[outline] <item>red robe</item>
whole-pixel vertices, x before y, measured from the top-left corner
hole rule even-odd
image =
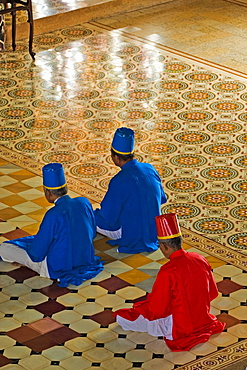
[[[120,309],[115,312],[114,316],[119,315],[125,319],[130,320],[130,324],[134,321],[141,315],[149,321],[157,320],[172,315],[172,340],[164,337],[165,342],[172,351],[187,351],[196,345],[207,341],[211,335],[222,332],[225,325],[217,320],[217,318],[209,313],[210,307],[210,301],[214,299],[218,296],[218,290],[212,274],[210,265],[205,258],[198,254],[194,253],[189,253],[182,249],[173,252],[168,263],[161,267],[151,292],[145,301],[135,303],[131,309]]]

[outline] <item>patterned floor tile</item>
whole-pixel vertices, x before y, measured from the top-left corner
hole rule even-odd
[[[70,289],[66,288],[59,287],[57,283],[53,283],[53,284],[44,287],[39,290],[42,294],[44,294],[49,297],[49,298],[54,299],[70,292]]]
[[[11,360],[1,354],[0,355],[0,367],[2,367],[8,364],[11,364],[12,362]]]
[[[29,323],[29,327],[41,333],[41,334],[45,334],[54,330],[62,327],[62,325],[58,322],[53,319],[49,318],[50,317],[46,317],[42,319],[37,321],[30,324]]]
[[[63,305],[53,300],[47,300],[49,301],[34,306],[34,309],[40,312],[44,315],[47,316],[51,316],[51,315],[66,309],[67,308]]]
[[[98,313],[91,316],[90,315],[90,319],[95,321],[101,325],[105,327],[112,323],[116,321],[112,313],[112,310],[110,309],[106,309],[103,311]]]
[[[179,0],[173,11],[174,4],[163,4],[162,8],[150,7],[148,11],[134,12],[103,20],[101,25],[94,23],[68,27],[34,38],[37,55],[35,64],[30,65],[27,48],[23,41],[18,46],[18,52],[1,54],[0,66],[3,86],[0,113],[3,123],[0,129],[0,200],[0,218],[6,222],[0,222],[0,233],[14,232],[17,228],[31,234],[36,233],[42,218],[49,206],[43,195],[41,172],[41,165],[52,160],[64,163],[69,184],[75,195],[84,194],[97,207],[107,188],[110,179],[117,171],[110,160],[109,147],[114,130],[124,124],[136,130],[136,154],[139,160],[151,163],[158,169],[169,198],[162,212],[174,210],[178,213],[183,230],[185,248],[205,255],[211,265],[223,296],[219,296],[211,310],[228,323],[222,339],[200,345],[188,353],[172,354],[161,347],[159,339],[143,344],[142,335],[138,334],[135,343],[126,338],[127,334],[115,322],[104,324],[120,337],[103,343],[90,341],[85,335],[107,329],[88,317],[107,312],[107,308],[119,303],[118,309],[130,305],[133,289],[150,292],[158,267],[167,262],[159,251],[149,254],[121,255],[102,238],[95,241],[96,249],[105,261],[104,274],[81,286],[62,291],[60,287],[48,286],[53,281],[35,276],[18,283],[8,275],[0,275],[3,303],[10,300],[26,305],[26,309],[15,312],[13,317],[5,317],[6,303],[0,311],[0,332],[10,331],[39,320],[41,313],[30,308],[44,295],[40,303],[54,299],[68,309],[50,315],[62,326],[57,329],[59,342],[68,334],[67,329],[71,329],[83,336],[70,339],[64,345],[57,345],[33,356],[29,347],[23,349],[11,343],[12,338],[1,335],[9,340],[2,355],[18,361],[17,367],[34,368],[34,358],[41,359],[41,367],[74,369],[101,368],[105,369],[139,367],[146,369],[172,369],[186,366],[190,370],[194,364],[203,369],[207,360],[217,370],[222,366],[218,359],[222,347],[226,349],[224,356],[241,351],[245,344],[246,332],[246,288],[245,263],[246,237],[245,126],[246,76],[216,66],[181,54],[178,50],[188,50],[187,45],[198,45],[194,54],[198,53],[206,40],[210,43],[210,37],[194,39],[193,32],[205,32],[197,25],[189,26],[192,11],[206,24],[209,12],[201,13],[207,6],[212,7],[214,15],[221,23],[224,8],[225,2],[211,1],[207,4]],[[114,294],[105,293],[92,299],[90,292],[95,283]],[[99,285],[103,280],[119,279],[116,275],[123,274],[127,280],[116,289],[116,281],[110,281],[110,286]],[[115,352],[118,339],[128,344],[123,350],[128,353]],[[165,41],[173,50],[162,47],[163,39],[151,38],[156,31],[159,38],[165,32]],[[234,17],[239,21],[239,7],[244,15],[245,6],[234,5]],[[139,281],[136,274],[138,270],[152,277]],[[14,269],[1,262],[0,269],[3,274]],[[124,28],[124,34],[114,31],[103,25],[112,24],[115,29]],[[240,290],[230,291],[229,282],[241,286]],[[50,79],[44,78],[44,66],[50,68]],[[59,103],[53,100],[58,86],[60,93]],[[85,60],[74,60],[76,54],[85,56]],[[118,46],[112,55],[112,39]],[[208,58],[209,50],[203,50],[202,58]],[[57,63],[57,55],[63,63],[62,70]],[[122,64],[115,70],[116,57]],[[84,357],[84,351],[97,350],[88,354],[88,358]],[[172,23],[174,40],[169,37]],[[176,9],[183,9],[181,20]],[[29,86],[35,78],[35,90]],[[127,28],[130,22],[138,27]],[[218,57],[222,63],[225,52]],[[59,1],[49,6],[61,6]],[[87,348],[86,340],[94,344]],[[189,28],[186,38],[183,30]],[[20,112],[24,117],[15,119]],[[84,296],[77,292],[84,289]],[[217,36],[213,27],[213,39]],[[178,27],[183,27],[182,36]],[[37,342],[37,350],[42,349]],[[130,343],[138,347],[133,349]],[[64,7],[72,5],[63,3]],[[83,301],[77,299],[79,294]]]
[[[244,287],[240,285],[235,283],[229,279],[225,279],[217,283],[217,287],[219,291],[220,292],[224,295],[227,295],[234,292],[239,290],[243,288]]]
[[[240,323],[241,323],[241,321],[225,313],[224,313],[217,315],[218,320],[224,323],[226,323],[225,329],[227,329],[231,327]]]
[[[113,293],[118,290],[130,285],[129,283],[116,276],[113,276],[113,277],[106,279],[100,282],[98,282],[98,285],[106,289],[110,292]]]
[[[7,335],[15,340],[20,343],[24,343],[23,342],[37,337],[41,335],[40,333],[26,325],[25,325],[21,327],[13,330],[6,333]]]
[[[30,235],[30,234],[20,229],[15,229],[15,230],[2,234],[3,237],[9,240],[18,239],[16,238],[24,237]]]
[[[7,272],[7,275],[11,277],[17,281],[18,282],[22,282],[25,280],[38,275],[37,273],[30,269],[24,266],[19,267],[19,268],[9,272]]]

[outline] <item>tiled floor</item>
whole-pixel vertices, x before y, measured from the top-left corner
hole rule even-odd
[[[223,334],[212,336],[208,342],[184,353],[171,353],[162,340],[141,333],[125,332],[112,319],[111,311],[121,307],[130,307],[134,300],[143,298],[150,291],[159,267],[166,262],[159,251],[151,254],[127,255],[118,253],[106,243],[106,239],[99,236],[95,242],[96,253],[105,261],[105,269],[100,275],[78,287],[59,288],[52,280],[41,278],[27,269],[0,262],[0,366],[9,369],[123,369],[138,368],[164,370],[178,368],[182,370],[217,369],[229,364],[234,367],[235,361],[246,356],[247,337],[246,322],[246,283],[247,257],[245,253],[247,243],[246,208],[246,84],[244,48],[239,48],[233,36],[241,42],[247,37],[243,20],[247,8],[221,0],[204,2],[184,0],[171,2],[161,6],[102,20],[96,23],[67,27],[35,37],[36,62],[31,63],[25,40],[18,43],[18,51],[1,53],[0,58],[1,79],[0,122],[0,241],[35,233],[44,214],[50,206],[42,195],[41,165],[50,161],[61,161],[65,167],[71,195],[86,195],[95,207],[101,200],[110,179],[117,171],[110,160],[109,147],[114,130],[122,125],[131,127],[137,131],[136,153],[139,159],[152,163],[160,172],[169,200],[163,211],[176,210],[183,226],[184,246],[187,250],[196,251],[204,255],[210,263],[220,292],[219,297],[212,302],[212,312],[228,325]],[[50,8],[34,4],[36,17],[69,10],[72,2],[50,2]],[[205,63],[195,57],[206,59]],[[83,2],[74,2],[75,7]],[[234,59],[238,64],[230,65]]]

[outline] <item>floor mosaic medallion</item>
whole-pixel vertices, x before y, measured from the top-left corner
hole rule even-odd
[[[109,18],[106,24],[94,22],[68,26],[62,24],[60,29],[35,35],[34,44],[36,55],[35,62],[31,61],[26,40],[19,41],[15,52],[6,44],[6,52],[0,54],[0,241],[36,233],[44,214],[50,205],[44,200],[41,173],[43,164],[60,161],[64,166],[71,196],[84,195],[97,207],[105,194],[110,180],[119,170],[112,161],[110,151],[113,134],[118,127],[125,126],[135,129],[135,155],[138,160],[153,164],[160,175],[168,200],[162,207],[162,213],[175,212],[179,218],[186,251],[201,253],[210,264],[220,293],[211,303],[211,312],[227,325],[224,332],[185,352],[171,352],[162,339],[145,334],[121,330],[112,317],[112,310],[130,306],[150,292],[159,269],[166,261],[160,251],[135,255],[120,254],[107,243],[107,239],[98,234],[94,242],[96,254],[105,261],[104,272],[77,287],[59,288],[56,282],[38,276],[31,270],[0,261],[0,367],[8,369],[81,370],[97,369],[126,370],[139,368],[149,370],[235,370],[239,364],[247,366],[246,304],[247,236],[247,157],[246,110],[247,92],[246,75],[178,51],[191,44],[197,49],[203,49],[203,58],[208,55],[203,42],[220,37],[221,44],[213,49],[218,58],[227,58],[227,45],[237,43],[240,53],[245,50],[246,15],[245,7],[241,7],[241,22],[235,5],[225,0],[192,1],[188,0],[167,1],[167,8],[172,7],[172,19],[162,22],[167,13],[154,6],[124,15]],[[77,14],[72,11],[79,6],[87,11],[90,6],[111,7],[111,0],[85,0],[53,0],[45,3],[33,0],[35,15],[52,16],[58,12],[68,11],[68,18]],[[173,49],[166,47],[171,29],[176,32],[179,26],[186,28],[192,20],[190,32],[176,33]],[[212,17],[210,25],[198,24],[202,7],[206,16]],[[155,41],[162,28],[165,43]],[[222,4],[227,4],[227,17],[221,13]],[[190,39],[192,31],[197,33],[197,40]],[[139,25],[130,28],[124,26],[131,22]],[[54,17],[44,20],[45,26]],[[210,37],[201,36],[210,30]],[[235,62],[236,53],[231,56],[231,61]],[[141,30],[145,22],[149,29]],[[181,13],[175,10],[184,5]],[[234,31],[233,42],[229,33]],[[244,55],[238,65],[246,60]],[[222,26],[222,18],[227,20]]]

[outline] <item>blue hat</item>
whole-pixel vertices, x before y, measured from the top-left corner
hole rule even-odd
[[[46,165],[42,168],[43,176],[43,185],[45,188],[53,190],[54,189],[58,189],[62,188],[66,185],[66,181],[62,164],[58,163],[51,163]]]
[[[116,130],[112,143],[112,148],[116,153],[124,155],[132,154],[134,151],[134,131],[131,129],[125,127],[121,127]]]

